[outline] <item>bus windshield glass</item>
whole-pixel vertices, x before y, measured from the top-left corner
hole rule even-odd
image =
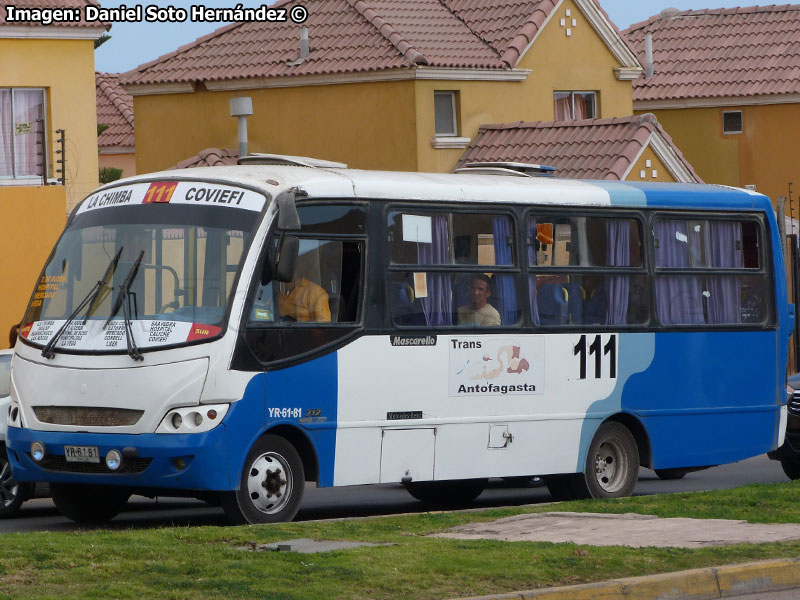
[[[206,340],[221,335],[235,280],[265,200],[263,195],[245,189],[202,182],[174,182],[137,183],[96,193],[84,201],[57,244],[34,290],[19,334],[30,343],[48,345],[57,351],[120,351],[133,346],[144,349]]]

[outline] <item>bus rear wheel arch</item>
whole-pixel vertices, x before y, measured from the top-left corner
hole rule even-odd
[[[270,523],[291,521],[299,510],[304,490],[305,477],[303,463],[294,445],[282,437],[272,434],[266,434],[257,440],[248,454],[242,470],[238,490],[222,494],[221,499],[223,508],[228,519],[235,524],[247,524]]]

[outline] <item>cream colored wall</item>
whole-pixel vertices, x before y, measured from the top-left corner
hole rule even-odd
[[[134,153],[116,154],[105,154],[101,153],[98,158],[99,160],[99,168],[117,168],[123,170],[122,177],[129,177],[136,174],[136,158]]]
[[[633,111],[631,81],[618,81],[613,68],[621,66],[598,34],[571,0],[566,0],[542,30],[535,42],[521,60],[518,68],[532,70],[524,82],[416,81],[417,140],[419,171],[449,172],[454,168],[464,149],[436,149],[430,141],[434,135],[434,90],[453,90],[458,91],[460,126],[458,135],[475,139],[480,125],[521,121],[549,121],[554,119],[553,92],[558,91],[594,91],[598,93],[599,118],[631,115]],[[577,26],[571,28],[571,36],[566,36],[566,28],[559,25],[562,17],[570,24],[572,18],[577,19]],[[567,9],[571,14],[570,18],[565,16]]]
[[[414,95],[413,81],[401,81],[251,90],[232,92],[201,92],[182,94],[134,96],[137,173],[145,173],[170,167],[208,147],[237,149],[237,120],[229,116],[229,99],[246,95],[252,98],[254,114],[248,118],[249,151],[309,156],[344,162],[355,168],[400,170],[416,170]]]
[[[65,224],[65,189],[60,186],[14,186],[0,188],[0,220],[3,224],[0,237],[0,281],[4,282],[0,299],[0,348],[8,348],[8,333],[12,325],[19,323],[22,317],[44,263]]]
[[[673,182],[677,181],[671,174],[665,165],[652,149],[649,145],[644,150],[625,179],[625,181],[634,182]],[[641,176],[644,171],[644,177]]]
[[[66,212],[98,186],[98,173],[94,52],[92,40],[64,40],[0,39],[0,54],[2,61],[0,72],[0,87],[44,87],[47,91],[48,124],[51,152],[55,149],[56,129],[64,129],[66,133]],[[57,176],[52,166],[51,177]]]

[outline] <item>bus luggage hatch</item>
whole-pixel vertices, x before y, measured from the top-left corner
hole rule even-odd
[[[405,481],[424,481],[433,479],[434,459],[435,428],[425,429],[383,429],[381,457],[380,483],[387,483]]]

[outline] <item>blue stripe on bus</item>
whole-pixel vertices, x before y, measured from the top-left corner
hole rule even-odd
[[[641,190],[621,182],[607,181],[590,181],[591,184],[604,189],[609,193],[611,204],[613,206],[643,207],[647,205],[647,199],[645,193]]]
[[[609,416],[623,412],[626,408],[626,400],[632,396],[638,395],[638,389],[632,391],[631,387],[638,388],[642,382],[647,387],[647,378],[635,379],[634,374],[645,372],[651,367],[655,353],[655,333],[645,333],[643,334],[620,334],[618,339],[619,349],[619,360],[616,386],[610,395],[606,398],[592,403],[587,412]],[[587,418],[584,422],[582,427],[576,472],[583,472],[585,467],[588,449],[593,438],[603,419],[591,419]]]
[[[319,487],[333,486],[336,439],[336,425],[338,417],[338,354],[334,352],[308,362],[276,371],[266,373],[266,403],[264,412],[267,429],[282,424],[286,424],[301,428],[307,434],[315,449],[319,468]],[[285,409],[300,409],[300,417],[269,414],[271,409],[281,411]],[[315,428],[315,424],[323,425]]]

